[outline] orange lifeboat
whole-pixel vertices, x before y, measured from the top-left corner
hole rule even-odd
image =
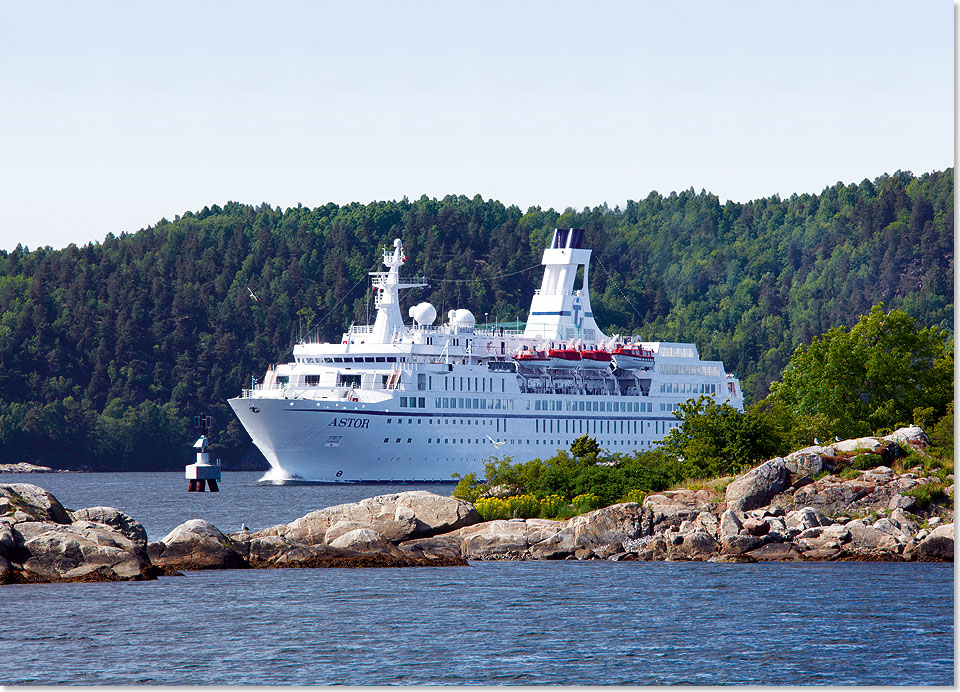
[[[654,353],[640,347],[630,346],[619,346],[612,351],[612,355],[618,368],[630,370],[649,369],[653,367],[654,363]]]
[[[557,368],[576,368],[580,366],[581,362],[581,355],[579,351],[574,349],[550,349],[547,354],[550,367]]]
[[[513,356],[514,360],[518,362],[519,364],[529,366],[538,366],[543,367],[549,365],[549,358],[545,352],[533,350],[524,350]]]
[[[612,364],[612,354],[603,350],[580,350],[581,360],[581,366],[586,369],[605,369],[609,370]]]

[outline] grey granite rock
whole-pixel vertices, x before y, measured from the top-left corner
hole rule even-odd
[[[776,495],[786,489],[789,484],[789,474],[786,464],[782,458],[777,457],[768,461],[738,477],[726,487],[726,502],[729,509],[742,512],[767,505]]]

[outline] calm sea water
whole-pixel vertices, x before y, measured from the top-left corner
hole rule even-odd
[[[953,565],[847,563],[759,564],[563,562],[482,562],[459,568],[248,570],[190,573],[153,582],[108,584],[18,585],[0,587],[0,684],[563,684],[954,685]],[[204,516],[223,528],[242,517],[251,526],[287,521],[313,508],[376,494],[383,488],[273,487],[240,482],[258,474],[230,474],[219,495],[189,496],[171,474],[29,476],[72,508],[111,503],[145,522],[152,537],[191,516]],[[112,483],[141,495],[126,499]]]

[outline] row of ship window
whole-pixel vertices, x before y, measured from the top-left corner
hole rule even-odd
[[[601,440],[598,444],[611,446],[636,445],[645,445],[650,442],[639,440]],[[558,439],[542,440],[536,439],[533,444],[537,445],[552,446],[567,445],[571,444],[573,440],[560,440]],[[492,445],[494,441],[489,439],[473,438],[459,438],[459,444],[488,444]],[[455,445],[457,442],[457,438],[428,438],[427,444],[448,444],[452,441]],[[524,441],[515,439],[510,439],[509,444],[515,444]],[[402,438],[395,438],[395,444],[401,443]],[[390,443],[390,438],[384,438],[384,443]],[[412,443],[412,438],[406,438],[406,443]]]
[[[299,363],[315,364],[324,363],[385,363],[406,362],[406,357],[386,356],[370,356],[362,357],[358,356],[352,357],[331,357],[296,357],[295,361]]]
[[[679,424],[674,421],[604,420],[568,419],[557,420],[546,419],[535,419],[535,434],[651,434],[664,434]],[[470,419],[456,419],[442,418],[436,420],[436,424],[457,425],[496,426],[496,430],[500,432],[502,420],[503,430],[507,431],[506,419],[497,419],[493,420],[481,419],[474,421]],[[423,418],[407,418],[407,423],[412,425],[415,419],[419,425],[423,423]],[[397,417],[396,424],[403,424],[404,419]],[[434,424],[434,418],[427,418],[429,424]],[[391,424],[394,419],[388,418],[385,423]]]
[[[700,383],[667,382],[660,384],[660,393],[701,394],[716,394],[716,384]]]
[[[534,400],[532,410],[540,411],[593,412],[632,413],[654,412],[653,402],[620,401],[586,401]],[[434,405],[436,409],[486,410],[515,410],[515,399],[459,397],[436,397]],[[426,408],[426,397],[399,397],[399,408]],[[677,405],[660,403],[660,411],[672,411],[677,409]],[[529,399],[526,403],[526,410],[531,410]]]

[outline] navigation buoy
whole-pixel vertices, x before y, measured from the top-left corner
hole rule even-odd
[[[186,466],[185,476],[188,481],[188,492],[204,492],[208,484],[210,492],[219,492],[218,483],[221,478],[220,460],[218,458],[212,465],[209,458],[207,434],[211,424],[211,416],[200,415],[195,417],[195,427],[202,429],[201,437],[194,443],[193,447],[198,450],[195,463]]]

